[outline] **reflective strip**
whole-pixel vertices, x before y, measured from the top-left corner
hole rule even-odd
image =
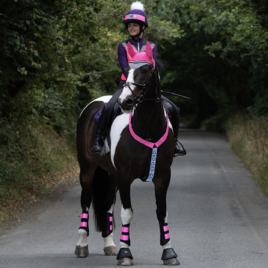
[[[113,226],[111,224],[110,226],[110,231],[114,230],[113,229]]]
[[[169,231],[169,227],[167,226],[163,226],[164,232]]]
[[[80,227],[87,227],[87,222],[81,222],[80,225]]]
[[[130,14],[126,15],[124,20],[128,20],[132,19],[139,20],[145,22],[145,17],[141,15],[135,14]]]
[[[122,232],[127,233],[129,232],[129,227],[122,227]]]
[[[121,238],[120,239],[124,241],[128,241],[129,239],[128,240],[129,236],[127,235],[121,235]]]
[[[81,220],[83,218],[88,219],[88,214],[87,213],[83,213],[82,215],[81,213]]]
[[[113,217],[109,217],[109,221],[112,222],[113,221]]]
[[[166,235],[165,233],[165,239],[169,239],[170,237],[168,232]]]

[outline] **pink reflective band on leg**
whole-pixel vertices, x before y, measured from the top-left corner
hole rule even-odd
[[[168,226],[163,226],[164,232],[169,231],[169,230]]]
[[[111,217],[109,217],[109,221],[112,222],[113,220],[113,218]]]
[[[87,227],[87,222],[81,222],[80,225],[80,227]]]
[[[81,213],[81,218],[89,219],[88,218],[88,214],[87,213],[83,213],[82,215]]]
[[[121,238],[120,239],[124,241],[128,241],[128,237],[130,236],[126,235],[121,235]]]
[[[165,239],[169,239],[170,237],[168,232],[166,235],[165,233]]]
[[[110,226],[110,231],[114,230],[113,229],[113,226],[111,224]]]
[[[127,233],[129,232],[129,227],[122,227],[122,232]]]

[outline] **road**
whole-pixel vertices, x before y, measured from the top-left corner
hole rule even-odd
[[[240,160],[231,150],[225,137],[218,134],[188,129],[183,129],[180,134],[180,139],[187,149],[187,156],[175,158],[172,168],[172,179],[168,193],[169,226],[172,246],[177,253],[182,268],[238,268],[268,268],[268,198],[263,197],[255,185],[250,174],[243,166]],[[74,254],[75,245],[78,239],[77,232],[80,221],[80,187],[76,186],[56,199],[48,200],[33,210],[23,222],[12,229],[4,236],[0,236],[0,268],[36,268],[55,267],[59,268],[88,267],[116,267],[116,257],[103,256],[103,241],[100,233],[95,232],[92,217],[89,224],[90,228],[89,248],[90,256],[84,259],[77,258]],[[134,211],[131,228],[131,249],[134,259],[134,265],[138,267],[160,267],[162,250],[159,244],[159,229],[155,211],[156,211],[153,187],[153,183],[145,183],[137,180],[132,186],[132,203]],[[121,224],[120,215],[120,201],[118,196],[115,212],[115,216],[117,227],[114,233],[115,241],[119,247],[120,228]]]

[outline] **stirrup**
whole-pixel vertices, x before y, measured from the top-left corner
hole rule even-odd
[[[174,156],[175,157],[179,156],[183,156],[186,155],[186,151],[183,145],[177,140],[175,140]]]

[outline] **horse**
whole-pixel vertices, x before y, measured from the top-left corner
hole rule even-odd
[[[132,59],[126,71],[128,75],[122,92],[117,101],[121,109],[120,113],[114,120],[107,138],[105,139],[102,155],[92,154],[90,150],[93,144],[97,125],[94,121],[94,116],[109,100],[111,96],[100,97],[86,106],[80,115],[77,125],[77,155],[80,168],[81,200],[82,213],[80,226],[78,231],[79,237],[74,253],[79,257],[85,257],[89,256],[87,238],[89,234],[88,219],[88,211],[92,201],[93,205],[96,229],[101,232],[104,240],[104,255],[117,255],[117,265],[128,266],[133,264],[133,258],[130,248],[130,224],[133,214],[133,210],[131,205],[130,188],[133,181],[138,178],[144,181],[152,181],[154,185],[157,208],[156,212],[160,230],[160,243],[163,248],[162,258],[164,265],[179,265],[177,255],[171,246],[168,223],[168,216],[166,198],[171,176],[171,166],[173,161],[174,145],[174,139],[172,127],[167,113],[164,108],[161,96],[160,79],[158,73],[158,69],[152,54],[152,49],[148,41],[145,52],[137,53],[130,44],[128,48],[129,54]],[[117,250],[113,238],[113,230],[114,226],[113,211],[117,191],[119,191],[122,204],[121,208],[122,230],[119,253]]]

